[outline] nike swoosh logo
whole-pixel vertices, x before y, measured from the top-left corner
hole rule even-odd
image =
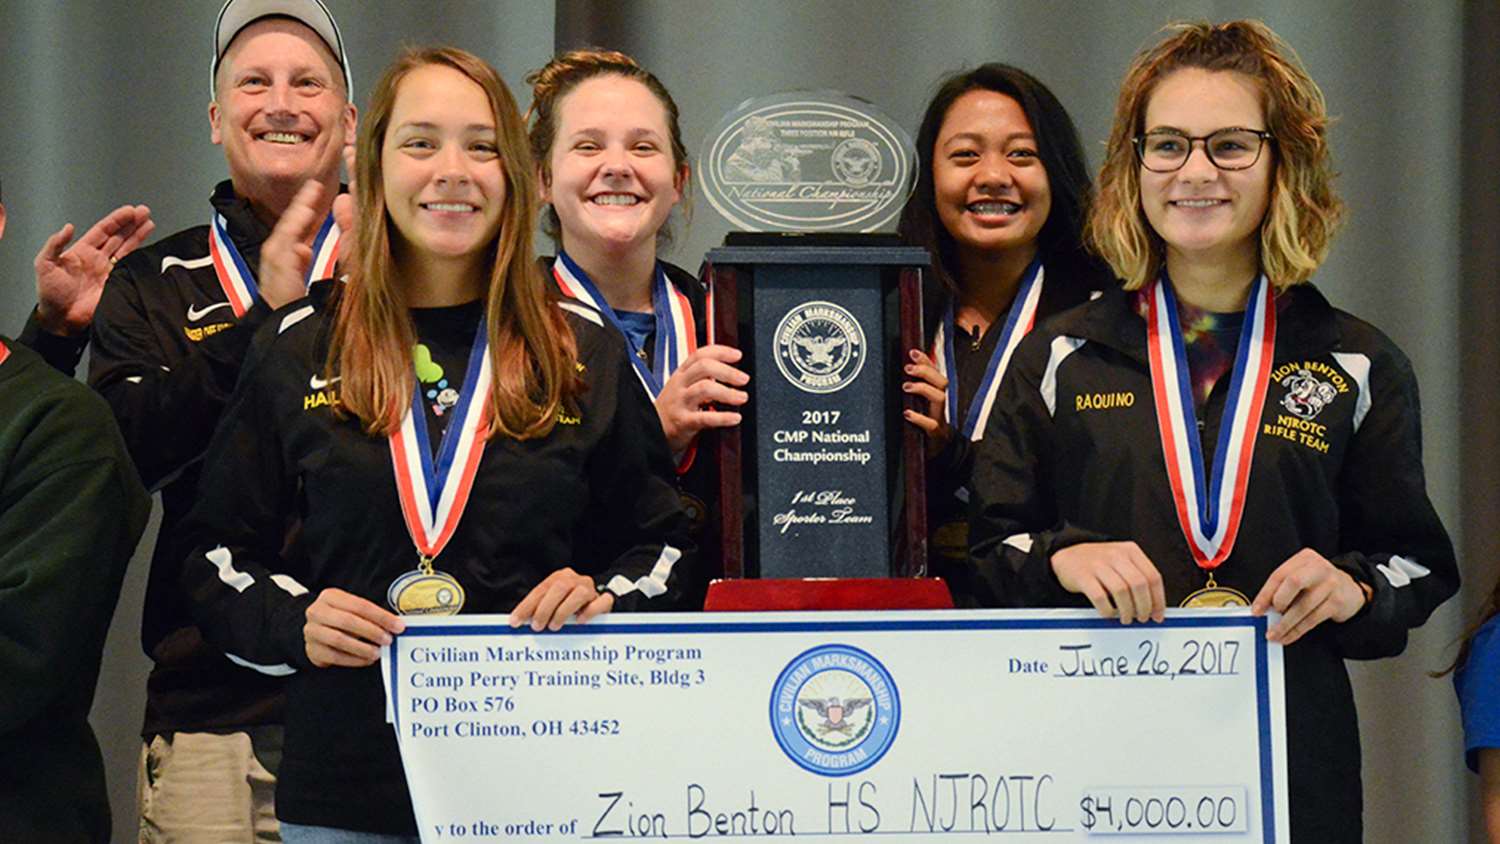
[[[341,380],[341,376],[336,376],[326,380],[314,375],[310,379],[309,384],[310,388],[315,391],[322,390],[332,383]]]
[[[199,309],[190,304],[187,311],[187,317],[188,321],[193,322],[200,320],[209,313],[217,309],[231,306],[230,302],[221,302]]]

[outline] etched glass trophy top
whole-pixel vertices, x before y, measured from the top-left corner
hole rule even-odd
[[[748,100],[724,117],[705,140],[697,170],[701,188],[709,203],[730,223],[744,231],[807,232],[873,232],[892,227],[913,185],[916,156],[911,138],[903,128],[870,103],[832,91],[787,92]]]

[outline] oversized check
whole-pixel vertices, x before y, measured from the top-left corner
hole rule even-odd
[[[1284,842],[1288,840],[1282,648],[1265,642],[1266,621],[1239,610],[1169,611],[1165,623],[1125,626],[1088,611],[1036,611],[620,615],[550,633],[511,630],[498,615],[411,620],[383,658],[390,720],[396,730],[423,841],[476,841],[813,836],[840,843],[874,834],[908,840],[1005,833],[1007,841],[1064,841],[1127,835],[1130,842]]]

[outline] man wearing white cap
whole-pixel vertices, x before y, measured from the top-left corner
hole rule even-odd
[[[321,182],[324,207],[338,194],[342,150],[356,138],[349,67],[337,24],[320,0],[228,0],[216,20],[209,114],[213,142],[224,149],[230,177],[214,189],[205,224],[180,232],[122,258],[105,279],[79,262],[37,260],[39,305],[24,337],[59,369],[75,367],[84,343],[94,343],[89,381],[110,403],[144,482],[162,493],[163,513],[147,589],[142,642],[154,665],[148,684],[139,791],[142,841],[205,842],[278,840],[272,797],[281,742],[282,678],[231,662],[204,643],[176,582],[185,551],[179,526],[192,504],[201,459],[256,328],[277,308],[306,295],[306,283],[256,283],[261,245],[304,181]],[[310,244],[314,263],[305,282],[332,277],[341,234],[330,216]]]

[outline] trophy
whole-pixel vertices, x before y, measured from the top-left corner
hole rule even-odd
[[[922,435],[900,415],[909,401],[901,389],[906,350],[922,347],[921,278],[929,255],[877,230],[891,228],[913,184],[915,155],[909,135],[871,104],[834,92],[795,92],[748,100],[724,118],[705,141],[697,170],[702,193],[713,208],[739,229],[708,254],[701,274],[712,292],[716,341],[743,349],[751,396],[740,427],[719,432],[724,576],[728,578],[866,578],[922,577],[926,571],[925,467]]]

